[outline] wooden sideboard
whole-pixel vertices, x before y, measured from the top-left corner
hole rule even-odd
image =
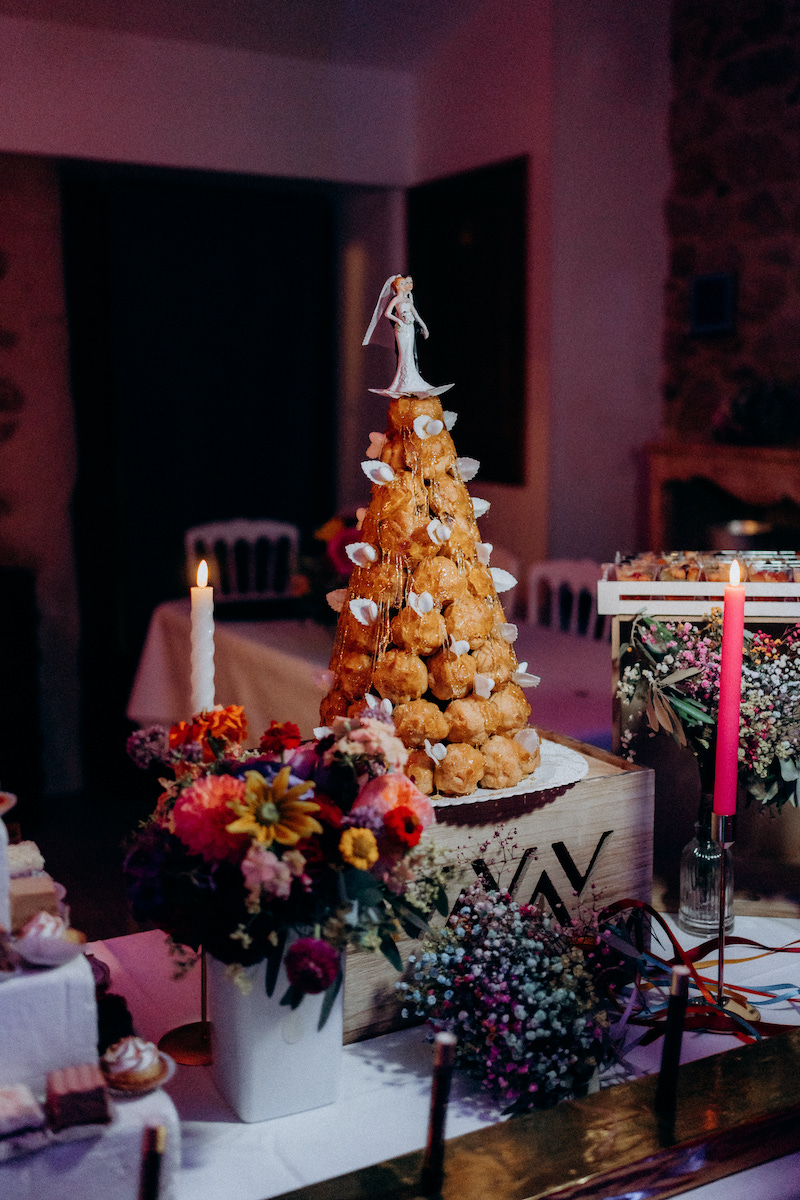
[[[668,548],[669,529],[667,484],[698,479],[710,482],[743,502],[762,508],[789,500],[800,509],[800,450],[795,448],[734,446],[705,442],[657,442],[646,445],[649,483],[648,512],[649,546],[654,549]]]

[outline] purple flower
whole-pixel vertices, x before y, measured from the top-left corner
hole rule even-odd
[[[295,987],[308,994],[315,994],[325,991],[335,980],[339,971],[339,953],[328,943],[322,939],[307,937],[298,939],[286,952],[284,962],[288,981]]]
[[[165,763],[169,758],[169,736],[168,731],[164,726],[156,725],[135,731],[129,736],[126,745],[127,752],[136,765],[143,769],[147,769],[155,763]]]

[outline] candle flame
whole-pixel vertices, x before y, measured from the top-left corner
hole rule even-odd
[[[200,561],[197,570],[197,586],[203,588],[207,587],[208,581],[208,565],[205,559]]]
[[[732,585],[738,585],[740,582],[740,567],[738,561],[734,560],[731,565],[729,578]]]

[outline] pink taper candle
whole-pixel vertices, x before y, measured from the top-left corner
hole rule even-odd
[[[740,574],[739,563],[734,561],[730,569],[730,583],[726,586],[724,594],[723,627],[721,654],[719,707],[717,727],[716,759],[713,810],[716,814],[730,816],[736,813],[740,716],[744,623],[745,586],[739,582]]]

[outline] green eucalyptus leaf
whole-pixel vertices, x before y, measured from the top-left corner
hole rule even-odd
[[[403,923],[404,927],[409,926],[416,932],[410,935],[415,937],[418,932],[430,932],[430,925],[414,907],[400,898],[393,895],[390,901],[392,908]]]
[[[343,982],[344,976],[343,968],[340,966],[336,978],[326,991],[321,1008],[317,1029],[322,1030],[329,1017]]]
[[[434,906],[439,913],[446,918],[449,915],[450,909],[448,898],[444,888],[440,883],[437,887],[434,899]]]
[[[267,957],[267,962],[265,980],[266,994],[271,997],[275,988],[287,938],[287,931],[283,930],[278,936],[278,941]]]
[[[397,946],[392,938],[387,934],[381,939],[380,949],[389,962],[394,966],[397,971],[402,971],[403,967],[402,960]]]
[[[348,900],[357,900],[362,907],[382,907],[384,896],[377,881],[368,871],[363,871],[358,868],[348,867],[342,873],[341,877]]]
[[[291,983],[279,1002],[281,1006],[289,1006],[293,1011],[299,1006],[303,999],[305,994],[300,988]]]

